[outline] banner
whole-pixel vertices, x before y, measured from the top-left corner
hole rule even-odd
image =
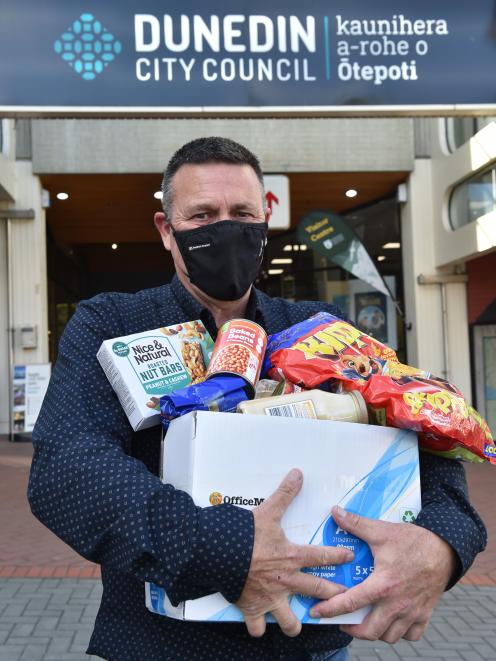
[[[144,4],[133,0],[2,0],[0,11],[0,114],[52,114],[64,116],[68,111],[84,113],[131,114],[248,113],[273,115],[278,112],[355,112],[382,113],[405,109],[450,114],[460,106],[496,108],[495,66],[496,62],[494,4],[492,0],[477,0],[477,5],[449,0],[395,0],[308,0],[304,4],[295,0],[235,0],[231,2],[184,0],[180,4],[150,0]]]
[[[391,296],[390,292],[365,248],[345,219],[333,213],[324,211],[314,211],[303,217],[298,226],[298,236],[301,241],[330,261],[335,263],[361,280],[371,285],[377,290],[387,296]]]
[[[13,398],[12,433],[19,433],[32,432],[40,411],[41,407],[49,382],[51,370],[51,364],[32,364],[30,365],[15,365],[13,379]]]

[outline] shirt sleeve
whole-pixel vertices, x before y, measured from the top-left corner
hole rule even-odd
[[[197,508],[189,495],[161,482],[142,462],[129,455],[133,432],[114,392],[96,358],[102,340],[117,336],[122,325],[116,305],[105,295],[80,304],[60,341],[59,354],[33,437],[35,451],[29,480],[28,497],[34,515],[59,537],[87,559],[131,574],[138,580],[151,581],[165,587],[172,604],[220,591],[229,602],[236,602],[242,591],[250,565],[254,535],[253,515],[250,511],[230,505]]]
[[[458,558],[458,566],[446,589],[450,589],[466,572],[472,564],[477,554],[485,549],[487,542],[487,533],[483,522],[469,501],[464,469],[461,462],[421,451],[420,456],[420,471],[422,502],[422,509],[416,520],[416,524],[434,532],[451,546]]]

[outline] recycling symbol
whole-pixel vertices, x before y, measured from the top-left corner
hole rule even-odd
[[[406,523],[414,523],[416,518],[412,510],[405,510],[402,515],[402,521]]]

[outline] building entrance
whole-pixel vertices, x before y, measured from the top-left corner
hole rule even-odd
[[[50,361],[55,361],[60,337],[78,301],[104,291],[134,292],[144,288],[157,286],[169,281],[174,272],[172,260],[163,247],[153,224],[153,214],[162,209],[159,197],[161,174],[63,175],[41,175],[42,186],[49,191],[50,205],[47,209],[47,254]],[[406,172],[307,173],[286,173],[290,183],[290,229],[282,231],[269,231],[269,242],[264,266],[256,285],[269,293],[291,299],[318,298],[323,301],[335,300],[347,309],[355,300],[355,293],[370,294],[332,264],[324,264],[310,251],[296,251],[296,233],[300,218],[314,209],[327,209],[344,214],[376,261],[379,270],[394,277],[396,290],[402,292],[400,248],[382,250],[382,244],[391,243],[399,246],[399,222],[392,196],[407,176]],[[276,268],[273,259],[286,259],[284,266]],[[345,194],[351,190],[357,191],[354,198]],[[348,290],[354,290],[345,301]]]

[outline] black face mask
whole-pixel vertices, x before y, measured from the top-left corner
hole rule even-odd
[[[248,223],[230,220],[217,222],[193,229],[179,232],[173,230],[174,237],[184,261],[190,281],[208,296],[218,300],[233,301],[242,297],[254,281],[260,268],[267,239],[268,223]]]

